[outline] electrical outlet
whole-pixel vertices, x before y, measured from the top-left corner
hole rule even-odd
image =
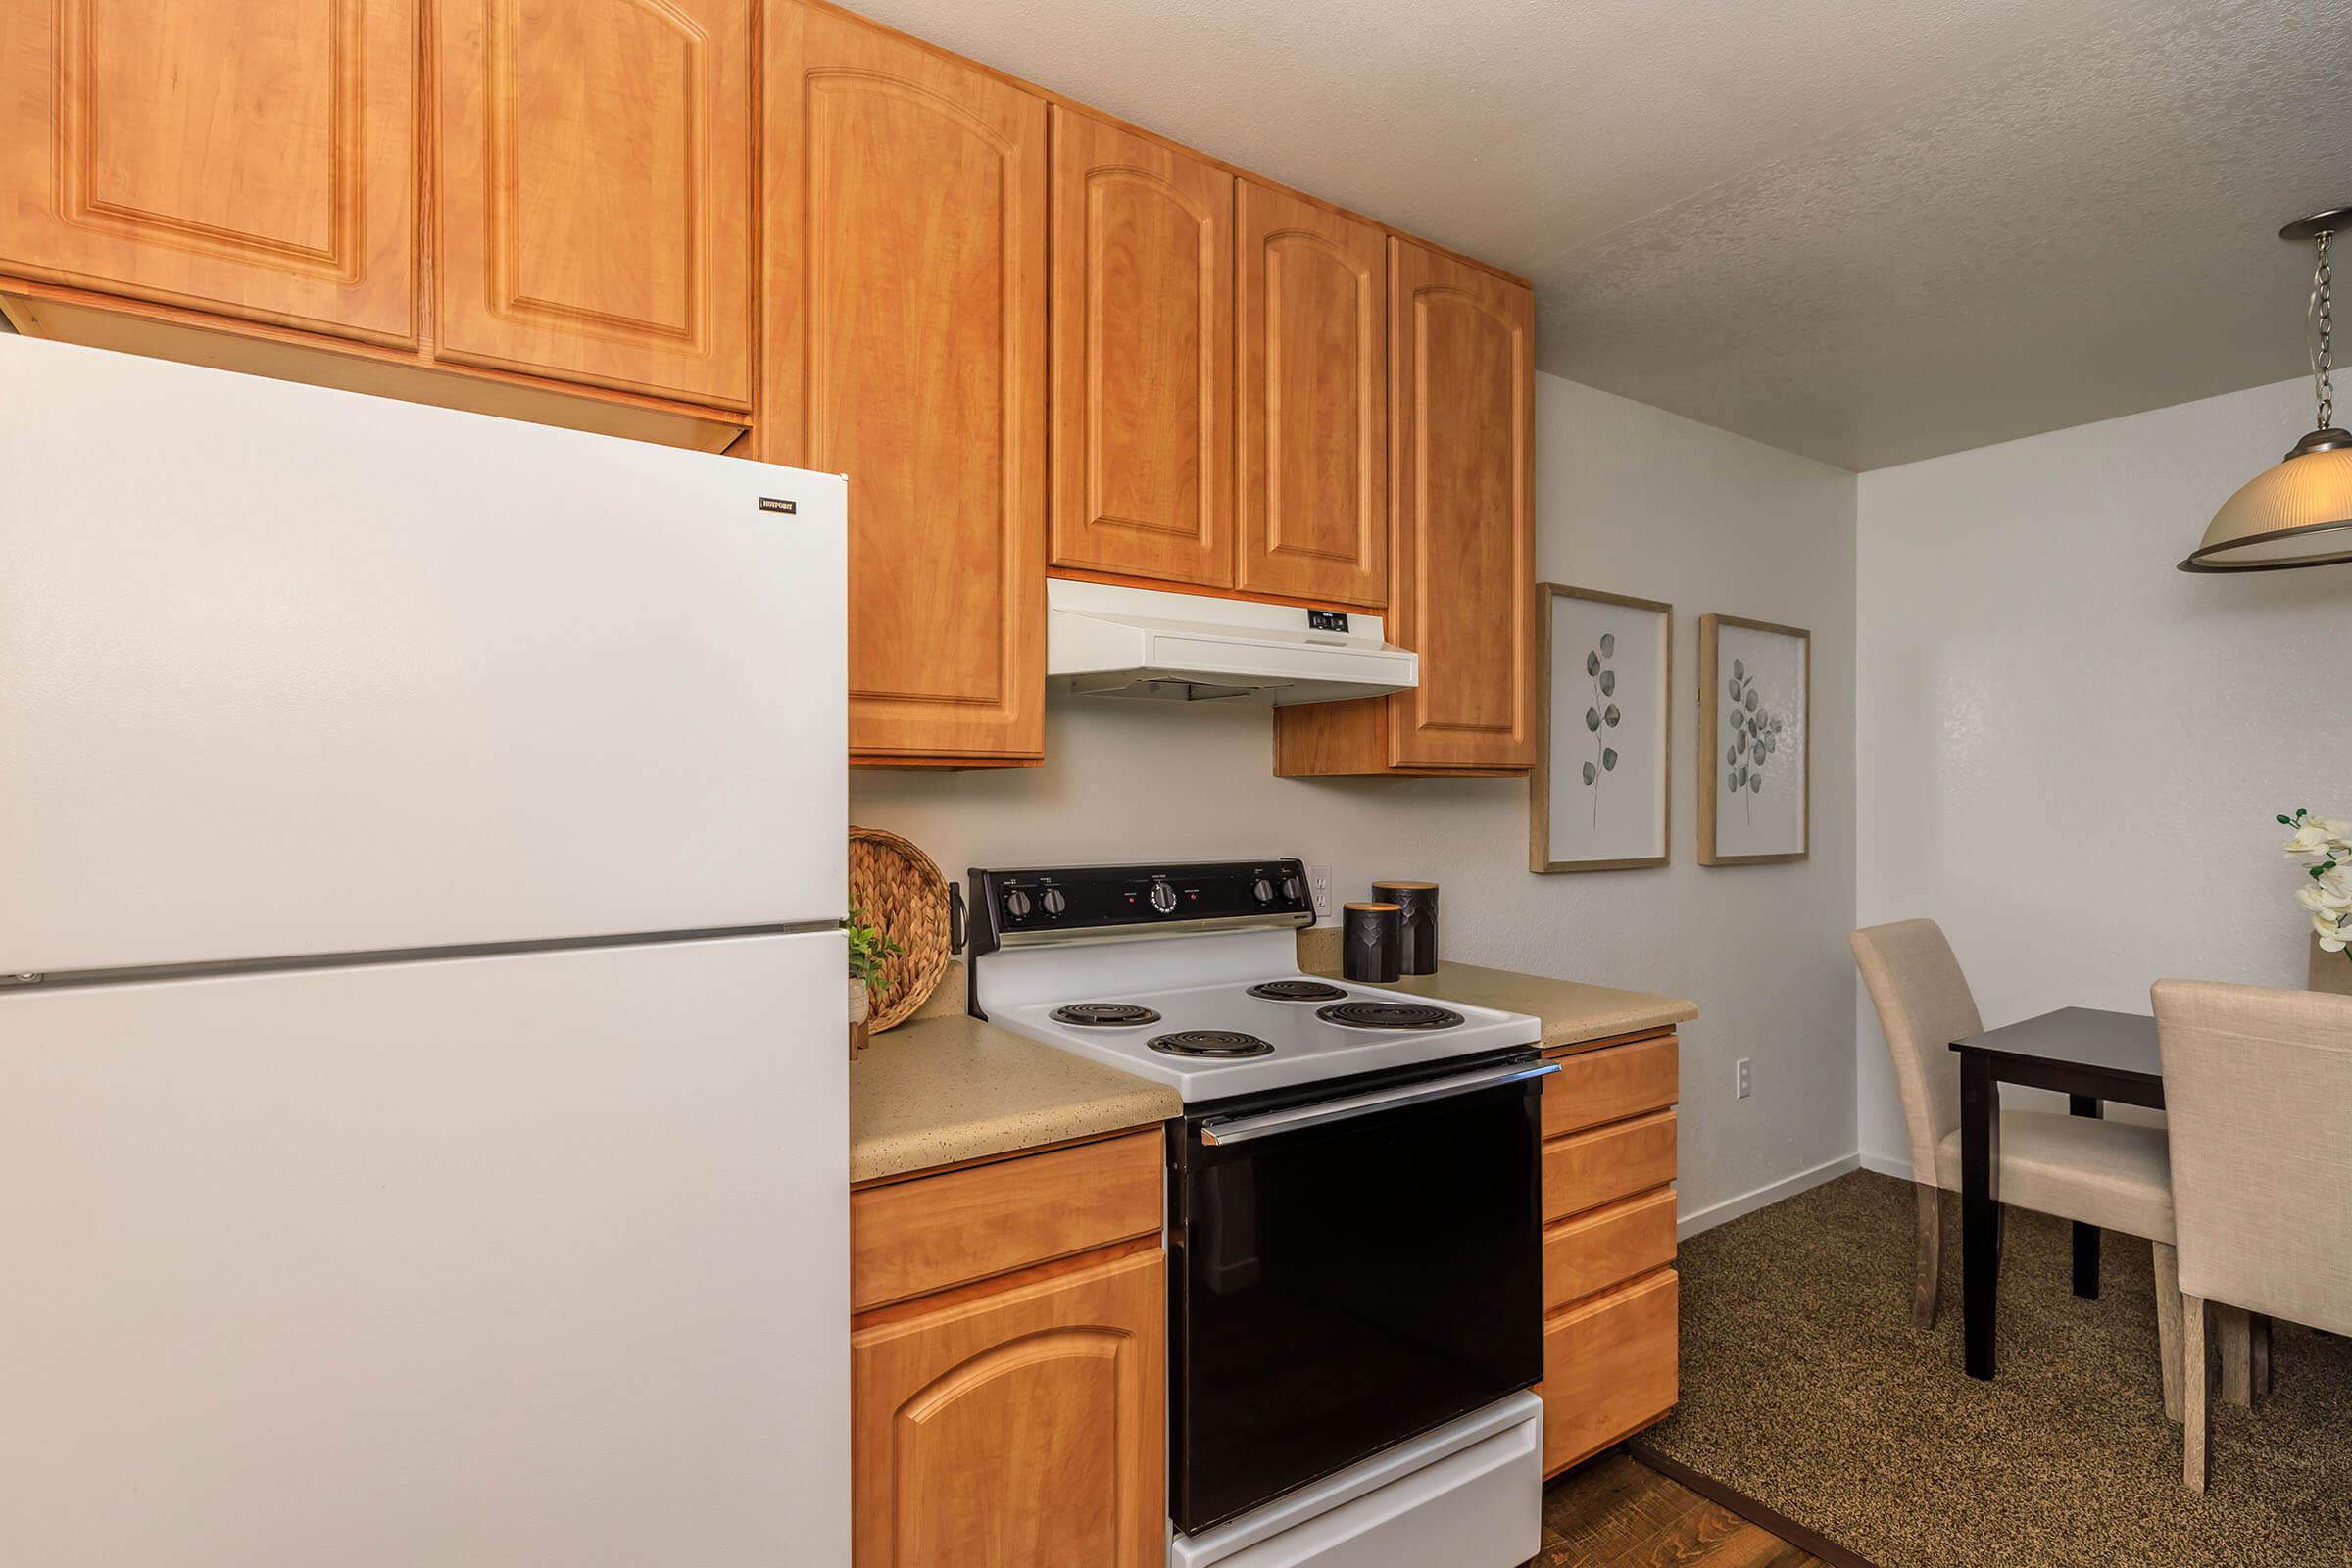
[[[1736,1098],[1745,1099],[1750,1097],[1752,1090],[1752,1077],[1751,1058],[1741,1057],[1736,1061]]]
[[[1307,870],[1308,887],[1316,917],[1319,922],[1328,921],[1332,918],[1333,906],[1332,893],[1332,873],[1329,865],[1308,865]]]

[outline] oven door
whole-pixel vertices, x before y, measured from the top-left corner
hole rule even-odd
[[[1556,1070],[1530,1051],[1432,1069],[1236,1103],[1174,1125],[1172,1187],[1178,1289],[1173,1293],[1171,1506],[1177,1529],[1193,1534],[1538,1382],[1542,1366],[1539,1077]]]

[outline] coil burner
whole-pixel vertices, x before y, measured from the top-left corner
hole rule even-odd
[[[1323,981],[1308,979],[1279,979],[1249,986],[1247,994],[1254,998],[1283,1002],[1317,1002],[1334,1001],[1345,998],[1348,994],[1344,988]]]
[[[1234,1058],[1259,1056],[1272,1054],[1275,1047],[1258,1037],[1238,1031],[1214,1030],[1188,1030],[1153,1037],[1147,1043],[1150,1050],[1176,1056],[1200,1058]]]
[[[1073,1004],[1055,1008],[1049,1015],[1054,1021],[1081,1027],[1105,1027],[1138,1026],[1160,1021],[1161,1013],[1138,1004],[1114,1002]]]
[[[1462,1015],[1447,1009],[1424,1004],[1359,1000],[1334,1004],[1317,1009],[1317,1016],[1325,1021],[1358,1028],[1392,1030],[1431,1030],[1450,1028],[1464,1023]]]

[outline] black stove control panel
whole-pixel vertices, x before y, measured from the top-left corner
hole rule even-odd
[[[1314,919],[1302,861],[1288,858],[1251,861],[1178,862],[1084,867],[970,870],[971,951],[978,956],[1005,946],[1107,936],[1144,935],[1155,928],[1190,931],[1268,925],[1307,926]]]

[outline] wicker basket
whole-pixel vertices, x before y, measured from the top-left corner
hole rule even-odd
[[[948,885],[937,864],[910,841],[886,830],[852,825],[849,831],[849,897],[863,922],[878,928],[902,945],[906,952],[885,961],[880,970],[886,982],[883,997],[867,1025],[870,1033],[884,1032],[910,1017],[930,996],[944,976],[950,956],[950,910]]]

